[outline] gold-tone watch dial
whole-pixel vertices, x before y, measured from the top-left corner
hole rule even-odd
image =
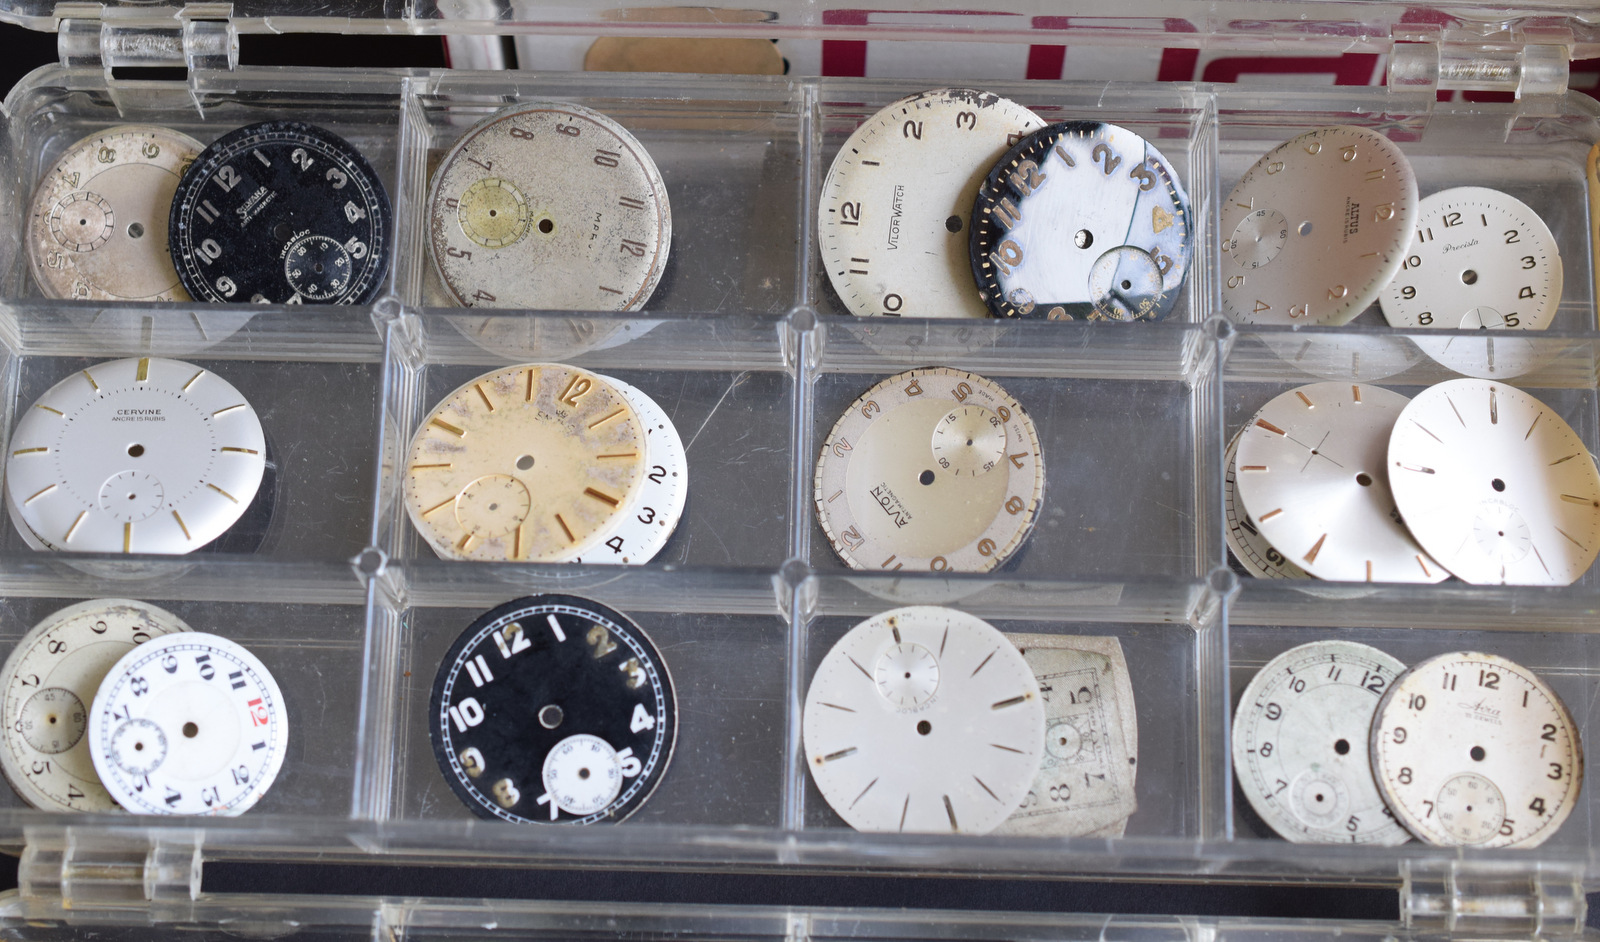
[[[558,562],[575,558],[602,540],[631,504],[643,482],[645,439],[639,420],[627,400],[602,377],[562,364],[524,364],[485,374],[455,390],[427,417],[412,441],[405,482],[405,505],[416,528],[441,556],[452,559]]]

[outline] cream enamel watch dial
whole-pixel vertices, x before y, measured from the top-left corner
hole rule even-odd
[[[1224,504],[1226,522],[1225,539],[1232,556],[1250,574],[1258,578],[1301,579],[1309,578],[1308,574],[1286,558],[1263,537],[1238,498],[1236,486],[1236,455],[1238,443],[1245,431],[1241,429],[1229,442],[1225,453]]]
[[[1023,542],[1038,513],[1044,485],[1044,470],[1037,432],[1028,413],[997,384],[974,374],[945,367],[899,373],[875,385],[852,404],[824,441],[816,471],[814,497],[822,527],[840,556],[854,569],[984,572],[1002,564]]]
[[[1379,297],[1389,325],[1405,328],[1498,329],[1540,330],[1548,326],[1559,304],[1563,284],[1561,258],[1553,235],[1537,214],[1515,197],[1485,187],[1459,187],[1435,193],[1421,200],[1415,232],[1401,269]]]
[[[948,88],[917,93],[887,106],[861,124],[842,145],[823,184],[818,214],[818,238],[824,266],[840,299],[854,315],[983,318],[989,313],[972,285],[967,244],[973,201],[983,177],[1008,148],[1044,122],[1026,108],[998,96],[970,89]]]
[[[671,240],[671,215],[666,189],[656,165],[637,139],[611,117],[574,104],[550,101],[518,104],[489,117],[464,133],[434,174],[428,201],[430,244],[434,264],[455,301],[477,307],[615,311],[637,310],[648,300],[664,271]]]
[[[90,708],[88,738],[95,769],[111,796],[127,810],[142,814],[235,816],[253,807],[273,784],[287,751],[289,718],[285,701],[271,673],[251,652],[230,640],[215,635],[189,631],[170,634],[145,643],[124,655],[108,672]]]
[[[12,435],[6,466],[6,498],[15,524],[50,549],[80,552],[183,554],[208,544],[233,525],[250,506],[265,472],[265,440],[258,416],[238,390],[218,375],[188,362],[150,357],[103,362],[74,373],[43,394],[23,415]]]
[[[168,214],[180,177],[202,148],[198,142],[184,134],[157,126],[123,125],[93,134],[71,145],[61,159],[45,173],[34,195],[27,244],[36,280],[47,297],[103,301],[187,301],[190,296],[181,285],[168,249]]]
[[[1410,836],[1388,811],[1373,780],[1367,745],[1373,718],[1382,695],[1405,669],[1404,664],[1377,648],[1348,641],[1328,640],[1302,645],[1278,655],[1256,674],[1238,701],[1233,724],[1233,759],[1238,783],[1253,809],[1280,836],[1299,843],[1350,843],[1389,846],[1405,843]]]
[[[1316,577],[1336,581],[1439,582],[1450,574],[1419,547],[1397,515],[1386,472],[1386,450],[1390,431],[1408,400],[1380,386],[1330,382],[1307,385],[1278,395],[1259,411],[1239,439],[1235,462],[1237,495],[1262,535],[1287,558]]]
[[[1577,725],[1555,692],[1527,668],[1490,653],[1460,652],[1436,656],[1415,666],[1391,686],[1378,709],[1371,735],[1372,764],[1378,787],[1397,818],[1415,835],[1430,844],[1494,847],[1538,847],[1557,831],[1574,809],[1583,780],[1583,754]]]
[[[1477,584],[1569,585],[1587,572],[1600,548],[1600,473],[1579,435],[1542,401],[1517,388],[1487,380],[1461,379],[1438,384],[1420,393],[1401,414],[1388,444],[1388,462],[1396,504],[1415,538],[1459,579]]]
[[[606,382],[613,386],[632,406],[644,431],[646,441],[644,478],[634,502],[620,513],[617,523],[602,542],[575,558],[573,562],[639,564],[652,560],[669,541],[685,507],[688,489],[688,465],[685,448],[672,422],[660,405],[635,387],[610,377],[605,377]]]
[[[806,763],[814,782],[835,812],[858,831],[988,833],[1021,804],[1040,767],[1045,736],[1045,712],[1037,681],[1020,652],[994,627],[970,614],[946,608],[919,606],[887,611],[855,626],[823,658],[810,682],[802,721]]]
[[[490,372],[456,389],[435,408],[413,437],[405,480],[405,503],[413,524],[435,550],[446,559],[555,562],[568,561],[596,547],[616,525],[619,515],[631,506],[644,480],[646,436],[629,401],[602,377],[562,364],[525,364]]]
[[[1361,313],[1389,282],[1401,264],[1417,218],[1418,191],[1415,176],[1403,153],[1382,134],[1363,128],[1335,125],[1290,138],[1260,159],[1239,181],[1221,208],[1223,312],[1238,323],[1342,325]]]
[[[88,711],[105,675],[125,653],[151,638],[190,629],[180,618],[153,605],[124,599],[96,599],[75,604],[49,615],[20,640],[0,672],[0,724],[4,737],[0,766],[16,792],[35,808],[102,813],[117,807],[95,773],[87,739]]]

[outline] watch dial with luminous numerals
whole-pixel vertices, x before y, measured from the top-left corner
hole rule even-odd
[[[1081,121],[1048,125],[1016,144],[993,168],[981,186],[974,207],[969,247],[971,267],[982,297],[995,316],[1064,319],[1160,320],[1175,306],[1192,254],[1189,200],[1170,163],[1152,144],[1130,130],[1106,123]]]
[[[1275,147],[1244,174],[1221,208],[1220,231],[1222,235],[1222,311],[1236,322],[1256,324],[1307,324],[1335,326],[1349,322],[1371,304],[1400,267],[1416,222],[1418,195],[1415,174],[1400,149],[1375,130],[1337,125],[1301,134]]]
[[[184,286],[196,300],[212,302],[355,304],[370,302],[381,291],[392,251],[394,226],[388,197],[382,183],[365,157],[344,139],[318,126],[292,121],[271,121],[236,129],[207,146],[183,176],[171,208],[169,228],[172,256]]]
[[[429,728],[436,759],[453,792],[479,817],[522,823],[590,824],[619,822],[638,810],[665,776],[677,733],[677,706],[670,676],[657,648],[638,626],[616,611],[583,598],[547,594],[512,601],[482,615],[456,640],[440,665],[429,703]]]
[[[1380,791],[1397,818],[1419,838],[1431,844],[1493,848],[1538,846],[1550,838],[1574,810],[1583,780],[1583,753],[1577,724],[1555,692],[1527,668],[1491,653],[1459,652],[1436,656],[1417,665],[1390,686],[1378,708],[1370,739],[1373,771]]]
[[[823,184],[818,213],[818,239],[824,267],[841,301],[853,315],[988,318],[989,312],[972,285],[967,247],[973,201],[986,174],[1007,149],[1044,123],[1028,109],[999,96],[970,89],[950,88],[921,92],[888,105],[862,123],[840,147]]]
[[[648,301],[664,271],[671,243],[671,212],[666,189],[656,165],[639,141],[613,118],[565,101],[522,103],[496,113],[468,130],[447,154],[434,175],[428,199],[430,256],[446,287],[458,304],[477,307],[613,311],[638,310]]]

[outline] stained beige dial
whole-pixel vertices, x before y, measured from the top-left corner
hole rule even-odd
[[[34,196],[27,244],[35,278],[42,291],[50,297],[108,301],[189,301],[181,285],[168,250],[168,214],[180,177],[201,149],[201,144],[184,134],[157,126],[125,125],[107,129],[79,140],[43,175]]]
[[[524,364],[487,373],[456,389],[435,408],[413,437],[405,480],[405,504],[415,527],[442,557],[453,559],[559,562],[574,559],[600,543],[629,509],[645,478],[645,434],[629,401],[600,376],[562,364]]]
[[[978,375],[948,368],[907,371],[882,381],[858,398],[838,421],[823,444],[815,476],[815,500],[821,524],[837,552],[854,569],[986,572],[1002,563],[1024,540],[1038,513],[1044,485],[1044,468],[1037,433],[1024,408],[996,383]]]

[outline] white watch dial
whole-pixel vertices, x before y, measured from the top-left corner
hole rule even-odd
[[[1582,749],[1577,725],[1555,692],[1528,669],[1494,654],[1460,652],[1436,656],[1415,666],[1389,687],[1374,719],[1370,745],[1376,782],[1390,808],[1413,834],[1431,844],[1489,847],[1537,847],[1555,833],[1575,808],[1583,777]]]
[[[1232,556],[1252,575],[1259,578],[1292,579],[1310,578],[1309,574],[1291,562],[1267,540],[1245,510],[1237,495],[1236,455],[1238,443],[1244,433],[1243,428],[1230,439],[1225,453],[1224,504],[1226,526],[1225,539]]]
[[[1326,640],[1295,647],[1275,657],[1254,676],[1239,700],[1233,723],[1233,760],[1238,783],[1253,809],[1281,837],[1301,843],[1350,843],[1389,846],[1405,843],[1411,836],[1388,811],[1373,780],[1368,747],[1369,732],[1382,695],[1405,669],[1404,664],[1381,650],[1352,641]]]
[[[1235,462],[1237,495],[1264,538],[1298,566],[1316,577],[1335,581],[1440,582],[1450,574],[1419,546],[1395,511],[1386,464],[1389,434],[1408,399],[1387,389],[1370,385],[1328,382],[1299,387],[1275,397],[1252,419],[1239,440]]]
[[[973,284],[967,249],[973,201],[984,176],[1009,147],[1044,123],[1028,109],[1001,97],[970,89],[946,88],[919,93],[890,104],[861,124],[842,145],[823,184],[818,211],[818,240],[824,267],[841,301],[855,315],[982,318],[989,315]]]
[[[1221,208],[1222,260],[1222,309],[1232,319],[1240,323],[1342,325],[1361,313],[1387,285],[1402,262],[1416,220],[1418,193],[1415,175],[1401,150],[1378,132],[1351,126],[1334,126],[1308,132],[1284,142],[1262,157],[1238,182]]]
[[[676,429],[662,407],[645,393],[612,377],[605,377],[606,381],[620,393],[633,408],[644,432],[646,464],[641,485],[631,504],[618,514],[613,529],[593,548],[575,557],[574,562],[641,564],[653,559],[669,541],[683,513],[688,493],[688,465],[686,451]]]
[[[1518,388],[1487,380],[1461,379],[1438,384],[1420,393],[1402,413],[1388,444],[1388,464],[1396,503],[1414,537],[1459,579],[1478,584],[1569,585],[1586,573],[1600,549],[1600,473],[1579,435],[1543,402]]]
[[[807,768],[829,805],[852,827],[865,831],[988,833],[1021,804],[1040,767],[1045,736],[1045,713],[1039,686],[1021,653],[997,629],[972,615],[946,608],[918,606],[887,611],[855,626],[825,655],[810,683],[803,715],[803,734]]]

